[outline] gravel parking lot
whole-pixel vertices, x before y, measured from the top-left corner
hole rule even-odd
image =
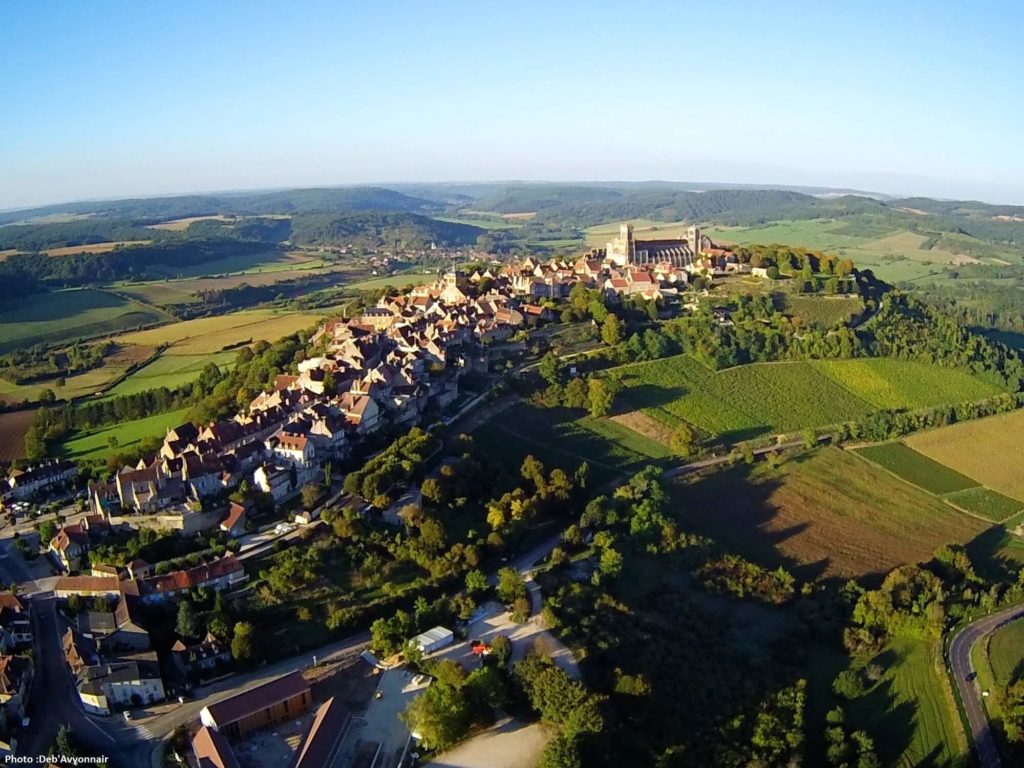
[[[510,719],[498,723],[491,729],[438,756],[431,762],[427,764],[427,768],[534,768],[537,764],[551,733],[538,723],[527,725],[515,720]]]
[[[517,661],[525,657],[535,643],[540,643],[545,651],[560,668],[573,677],[579,678],[578,667],[569,650],[543,626],[541,617],[535,613],[526,624],[515,624],[502,604],[490,602],[481,608],[480,615],[468,628],[467,640],[440,650],[428,657],[432,659],[447,659],[457,662],[469,671],[479,668],[482,660],[471,652],[471,642],[478,639],[490,645],[497,635],[506,635],[511,640],[513,647],[512,661]]]

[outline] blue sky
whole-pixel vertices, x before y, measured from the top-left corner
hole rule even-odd
[[[249,188],[403,181],[515,179],[579,180],[656,179],[823,185],[1024,203],[1024,49],[1018,44],[1024,9],[1012,3],[632,2],[336,2],[40,2],[0,3],[0,209],[76,199]]]

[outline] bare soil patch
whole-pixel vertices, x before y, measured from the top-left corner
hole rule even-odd
[[[116,350],[105,359],[105,365],[116,366],[127,366],[144,362],[152,356],[156,348],[148,345],[132,344],[118,344]]]
[[[609,418],[625,427],[641,434],[665,445],[670,445],[673,431],[671,427],[655,419],[642,411],[632,410]]]
[[[0,413],[0,461],[9,462],[22,457],[24,453],[24,437],[33,419],[35,413],[32,409],[5,413]]]

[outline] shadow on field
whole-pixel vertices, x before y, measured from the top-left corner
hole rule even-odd
[[[877,753],[882,765],[896,765],[901,757],[909,747],[917,714],[917,708],[913,703],[906,701],[897,703],[891,680],[885,680],[851,703],[850,708],[856,713],[855,722],[859,725],[867,722],[869,734],[874,738]],[[937,755],[933,752],[917,766],[933,766],[938,764],[934,762]]]
[[[808,530],[810,524],[805,522],[776,529],[770,527],[780,511],[769,499],[782,484],[781,479],[761,477],[755,482],[750,482],[751,466],[742,464],[728,470],[715,472],[671,487],[671,498],[674,503],[676,516],[682,528],[709,536],[724,547],[768,568],[783,567],[801,581],[815,581],[826,572],[830,564],[828,556],[813,562],[803,563],[785,554],[780,548],[785,541]]]
[[[614,416],[634,409],[655,408],[660,408],[683,397],[688,391],[683,387],[663,387],[644,383],[630,386],[622,392],[622,396],[617,399],[617,404],[613,411]]]
[[[1004,580],[1012,578],[1021,563],[1006,557],[1000,551],[1011,535],[1002,525],[994,525],[979,534],[965,545],[966,550],[972,562],[982,576],[995,580]]]

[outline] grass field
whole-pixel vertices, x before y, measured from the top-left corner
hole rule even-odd
[[[154,361],[135,371],[108,391],[105,395],[113,397],[136,393],[160,387],[174,389],[188,384],[198,379],[200,373],[207,364],[212,362],[223,368],[232,364],[238,351],[227,351],[213,354],[187,355],[162,354]]]
[[[958,759],[966,756],[968,747],[955,710],[951,692],[941,670],[939,645],[931,639],[912,636],[897,636],[887,645],[884,654],[886,672],[881,681],[865,695],[849,703],[847,711],[850,722],[857,727],[866,729],[874,740],[882,764],[910,768],[924,766],[952,768]]]
[[[82,289],[29,295],[18,299],[9,296],[0,313],[0,353],[41,343],[53,344],[106,334],[114,334],[137,326],[166,321],[168,317],[154,308],[100,290]]]
[[[142,362],[153,354],[153,348],[134,345],[125,345],[104,359],[104,364],[100,367],[66,377],[64,387],[57,386],[55,378],[24,384],[18,384],[0,378],[0,400],[8,402],[18,402],[37,399],[46,388],[52,390],[58,399],[64,400],[91,395],[101,390],[124,373],[130,365]]]
[[[273,341],[302,329],[315,326],[330,311],[303,313],[280,313],[270,310],[249,310],[226,315],[196,319],[124,335],[118,338],[118,342],[154,346],[166,344],[170,345],[169,353],[175,355],[203,355],[219,352],[229,346],[260,340]]]
[[[1024,620],[1017,620],[1000,628],[993,633],[988,644],[988,657],[995,681],[1000,685],[1005,685],[1012,681],[1024,662]]]
[[[264,253],[248,254],[222,258],[187,267],[181,267],[156,264],[149,267],[149,271],[173,278],[184,278],[243,273],[258,273],[318,267],[326,264],[322,254],[274,250],[269,250]]]
[[[1021,456],[1024,449],[1024,409],[912,435],[905,441],[913,449],[976,480],[1000,494],[1024,501],[1024,473]]]
[[[619,398],[626,407],[641,410],[672,427],[683,420],[706,432],[728,441],[853,420],[881,407],[912,408],[977,399],[998,391],[962,371],[934,368],[918,363],[880,359],[827,362],[791,362],[748,365],[715,372],[684,355],[616,368],[627,388]]]
[[[974,488],[980,485],[976,481],[924,456],[900,442],[891,442],[857,449],[855,452],[905,480],[935,495],[949,494]]]
[[[64,256],[84,253],[89,254],[97,254],[108,253],[121,246],[150,244],[151,240],[139,240],[135,241],[115,241],[75,246],[68,246],[48,249],[45,251],[46,255],[54,257]]]
[[[531,454],[547,465],[574,469],[585,460],[591,465],[592,476],[604,480],[625,472],[637,471],[650,463],[669,458],[670,452],[665,446],[607,418],[598,419],[560,408],[546,409],[523,403],[517,403],[475,430],[473,434],[476,445],[509,470],[517,472],[524,458]]]
[[[0,413],[0,461],[9,462],[22,457],[24,453],[24,437],[35,415],[35,410],[25,410]]]
[[[702,478],[682,478],[673,484],[673,493],[683,511],[682,527],[707,535],[733,550],[769,567],[787,566],[805,578],[829,577],[852,578],[883,574],[901,564],[926,560],[943,544],[970,542],[989,527],[984,522],[962,514],[937,499],[841,449],[830,447],[788,462],[775,471],[765,464],[743,465]]]
[[[19,402],[38,399],[44,390],[49,389],[60,399],[69,399],[91,395],[101,390],[125,371],[124,366],[103,366],[66,378],[64,387],[57,387],[54,380],[49,380],[28,384],[18,384],[0,379],[0,399],[10,402]]]
[[[305,260],[283,261],[274,259],[284,254],[269,254],[233,258],[210,262],[200,268],[209,276],[191,277],[186,274],[170,276],[166,279],[139,283],[125,283],[117,286],[117,291],[148,303],[163,306],[194,303],[200,300],[199,293],[232,289],[244,285],[259,287],[317,275],[336,276],[340,284],[354,271],[343,266],[324,266],[321,260]],[[160,267],[154,267],[153,271],[158,272]]]
[[[103,427],[75,435],[62,445],[63,453],[70,458],[83,459],[101,459],[121,452],[128,451],[142,439],[156,435],[161,435],[169,428],[180,425],[185,419],[190,408],[183,408],[140,419]],[[109,442],[111,436],[117,440],[117,446],[111,446]]]
[[[1024,509],[1024,503],[1008,497],[986,488],[977,487],[953,493],[946,494],[943,498],[950,503],[967,511],[995,522],[1003,522]]]

